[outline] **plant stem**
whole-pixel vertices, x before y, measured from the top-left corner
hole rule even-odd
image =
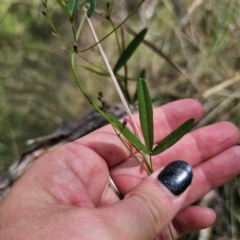
[[[149,157],[149,161],[151,168],[151,173],[153,173],[152,160],[152,155],[150,153]]]
[[[127,81],[128,74],[128,70],[126,62],[124,65],[124,82],[126,93],[126,97],[129,103],[130,101],[131,103],[131,100],[128,89],[128,79]],[[122,29],[121,29],[122,45],[122,51],[126,50],[125,49],[124,33]]]
[[[108,117],[107,119],[106,114],[101,111],[101,109],[99,109],[97,105],[94,104],[90,98],[86,93],[82,87],[78,79],[75,67],[75,53],[76,52],[72,51],[71,58],[71,66],[74,78],[77,85],[84,96],[88,101],[102,116],[108,120]]]
[[[76,41],[78,42],[81,31],[84,23],[86,19],[86,15],[84,14],[80,23],[78,29],[76,33]]]
[[[71,21],[72,33],[73,31],[74,39],[74,45],[77,46],[77,39],[76,35],[73,21]]]
[[[148,168],[145,167],[133,152],[130,147],[126,144],[124,140],[121,136],[121,135],[120,131],[118,134],[118,130],[112,125],[115,132],[121,141],[131,154],[132,156],[138,163],[143,170],[147,172],[148,175],[152,174],[151,173],[149,169],[149,166],[147,165]],[[140,150],[136,148],[135,149],[141,154]],[[145,161],[146,163],[148,162],[146,161]]]
[[[46,18],[51,27],[56,35],[62,42],[64,44],[65,48],[70,50],[71,48],[63,38],[59,32],[57,30],[51,20],[49,16],[48,7],[47,5],[46,7]]]
[[[137,9],[141,6],[144,1],[145,0],[141,0],[141,1],[133,10],[124,20],[125,21],[123,21],[112,31],[99,41],[95,44],[85,49],[81,50],[78,51],[80,52],[84,52],[92,48],[97,45],[108,37],[119,28],[130,18]],[[84,10],[86,14],[86,9],[84,6]]]
[[[107,16],[112,27],[114,31],[117,45],[118,47],[119,54],[123,53],[122,52],[119,41],[117,31],[115,29],[114,23],[112,22],[111,17],[113,2],[113,0],[111,0],[111,4],[110,2],[108,9],[106,10],[108,10],[108,14]]]

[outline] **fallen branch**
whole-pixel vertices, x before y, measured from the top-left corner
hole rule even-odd
[[[30,148],[23,152],[18,160],[11,165],[7,172],[4,176],[0,178],[0,202],[2,201],[18,178],[22,176],[30,164],[37,159],[46,152],[53,150],[53,149],[84,136],[85,135],[109,123],[97,112],[93,109],[89,109],[83,116],[74,121],[68,122],[63,123],[56,131],[49,135],[26,141],[30,145]],[[107,111],[112,114],[119,118],[123,117],[126,113],[124,107],[119,104],[111,107],[108,107]]]

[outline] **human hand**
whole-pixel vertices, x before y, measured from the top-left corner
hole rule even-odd
[[[67,144],[44,155],[34,163],[14,186],[8,195],[0,205],[0,239],[109,239],[167,239],[165,228],[170,223],[176,239],[184,233],[195,231],[207,227],[215,221],[215,213],[210,209],[199,206],[189,206],[213,188],[221,185],[240,173],[240,148],[236,144],[240,138],[238,129],[232,124],[225,122],[221,122],[194,131],[188,134],[172,147],[161,154],[153,158],[153,164],[155,171],[151,176],[147,176],[120,141],[110,126],[102,128],[74,142]],[[155,143],[157,143],[186,120],[193,117],[200,121],[202,114],[202,106],[194,100],[187,99],[170,103],[154,110]],[[194,176],[189,188],[179,196],[173,197],[156,180],[161,169],[169,163],[179,159],[185,160],[193,166]],[[114,192],[109,186],[109,173],[120,191],[124,195],[124,199],[120,201]]]

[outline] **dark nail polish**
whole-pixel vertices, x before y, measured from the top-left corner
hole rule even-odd
[[[173,162],[172,162],[166,166],[158,176],[158,180],[164,185],[175,195],[179,195],[185,191],[186,189],[191,183],[193,175],[192,167],[186,162],[181,160],[177,160]]]

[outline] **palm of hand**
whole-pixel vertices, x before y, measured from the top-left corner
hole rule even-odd
[[[122,194],[125,195],[132,191],[147,175],[139,166],[122,144],[114,133],[110,126],[107,126],[79,140],[64,146],[51,152],[36,162],[19,182],[14,194],[20,195],[24,188],[26,194],[20,197],[23,202],[29,199],[37,199],[45,204],[61,204],[61,206],[76,206],[88,209],[99,207],[104,207],[120,200],[109,186],[109,176],[110,174]],[[236,167],[235,159],[240,153],[235,145],[239,140],[239,133],[235,126],[231,124],[223,122],[200,129],[188,134],[176,144],[172,147],[153,159],[153,165],[155,170],[160,169],[173,160],[182,159],[190,163],[194,169],[194,177],[185,202],[180,211],[173,222],[174,230],[176,236],[180,235],[184,232],[193,231],[209,225],[213,220],[213,214],[211,214],[207,208],[188,206],[199,199],[211,189],[220,185],[232,178],[240,171],[240,166]],[[166,105],[156,110],[154,114],[155,134],[155,143],[159,142],[165,136],[186,120],[193,117],[200,121],[202,110],[200,104],[195,101],[187,99]],[[38,174],[36,177],[36,168]]]

